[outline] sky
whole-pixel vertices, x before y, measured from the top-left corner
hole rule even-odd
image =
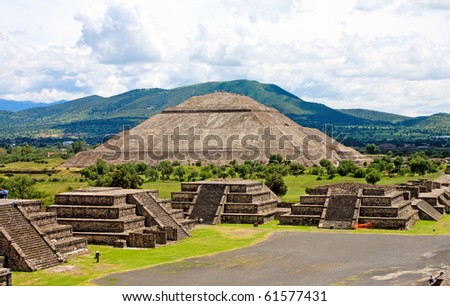
[[[319,102],[334,108],[363,108],[414,116],[450,111],[450,0],[444,0],[248,0],[244,1],[230,0],[144,0],[140,1],[92,0],[14,0],[0,0],[0,99],[44,101],[70,100],[89,95],[112,96],[135,88],[173,88],[202,82],[246,79],[275,84],[307,101]]]

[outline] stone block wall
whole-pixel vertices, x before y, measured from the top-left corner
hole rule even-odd
[[[33,269],[24,258],[25,258],[25,255],[17,244],[13,242],[11,238],[6,231],[5,231],[0,226],[0,250],[2,250],[2,254],[0,255],[4,256],[4,264],[11,269],[17,271],[22,271],[29,272],[33,271]]]
[[[177,202],[192,202],[196,194],[189,191],[190,192],[173,192],[171,196],[172,201]]]
[[[304,204],[323,205],[325,205],[324,204],[328,197],[325,195],[326,196],[320,195],[306,195],[300,197],[300,203],[303,204]]]
[[[199,186],[198,184],[190,183],[183,183],[181,186],[181,191],[184,192],[196,192]]]
[[[155,246],[155,237],[154,233],[135,232],[131,232],[129,235],[127,242],[128,246],[132,247],[147,248],[154,248]]]
[[[362,200],[361,205],[364,206],[390,206],[392,202],[392,200],[390,197],[370,196],[365,196],[367,197],[363,197]]]
[[[110,207],[88,206],[79,206],[57,205],[53,205],[48,207],[47,211],[52,212],[56,212],[59,218],[72,218],[95,219],[117,219],[128,216],[131,216],[135,214],[135,205],[117,206]]]
[[[0,265],[0,286],[12,286],[12,275],[10,270],[9,269],[3,268]]]
[[[114,204],[118,205],[122,204],[126,204],[126,195],[118,196],[112,196],[90,195],[82,194],[78,195],[75,193],[73,194],[63,193],[55,196],[55,204],[62,205],[75,205],[75,206],[79,205],[100,206],[113,206]]]
[[[403,184],[401,185],[396,186],[396,187],[397,190],[406,191],[410,193],[410,198],[415,198],[415,199],[419,198],[420,188],[417,186],[408,185]]]
[[[57,223],[72,225],[74,231],[79,232],[101,232],[118,233],[133,229],[139,227],[144,227],[145,217],[137,217],[127,221],[111,219],[112,220],[88,219],[73,219],[69,220],[65,219],[59,219]]]
[[[376,188],[364,188],[363,191],[363,195],[366,196],[383,196],[385,195],[385,191],[384,189]]]
[[[323,210],[323,206],[309,205],[300,205],[296,204],[291,207],[291,210],[292,214],[297,215],[321,215]]]
[[[314,188],[314,190],[313,188],[309,194],[310,195],[327,195],[328,191],[328,188]]]

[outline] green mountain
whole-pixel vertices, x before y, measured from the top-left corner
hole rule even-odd
[[[237,80],[225,82],[210,82],[170,89],[137,89],[107,98],[95,95],[51,106],[34,108],[12,113],[0,110],[0,138],[29,137],[33,138],[47,136],[62,135],[80,137],[95,142],[101,142],[104,135],[119,133],[125,125],[132,127],[168,107],[175,106],[193,96],[202,95],[218,91],[224,91],[248,96],[268,106],[273,107],[303,126],[318,128],[324,130],[326,124],[332,124],[336,133],[342,132],[348,134],[349,143],[366,141],[374,137],[380,141],[422,129],[420,133],[414,132],[415,137],[427,138],[437,131],[442,135],[450,135],[450,125],[449,114],[437,114],[432,116],[412,118],[386,113],[364,110],[336,110],[319,103],[307,102],[275,85],[246,80]],[[432,127],[428,130],[422,130],[426,126]],[[439,124],[440,128],[436,129],[435,124]]]
[[[57,104],[65,102],[66,101],[58,101],[50,103],[35,102],[27,101],[16,101],[0,99],[0,111],[10,111],[15,112],[27,109],[38,107],[45,107],[50,105]]]
[[[372,121],[380,122],[393,123],[393,124],[400,123],[413,118],[409,117],[395,114],[384,112],[370,110],[364,109],[339,109],[338,111],[355,117]]]

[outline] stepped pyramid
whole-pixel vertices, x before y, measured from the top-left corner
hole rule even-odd
[[[48,268],[60,264],[68,258],[88,252],[86,245],[87,241],[85,238],[73,237],[72,226],[58,224],[56,220],[56,214],[51,212],[42,212],[42,202],[34,200],[17,200],[17,208],[12,207],[13,200],[0,200],[0,257],[4,256],[4,262],[8,268],[20,271],[31,271]],[[4,265],[0,263],[0,269]]]
[[[410,192],[401,190],[367,187],[363,185],[353,184],[345,184],[338,187],[321,187],[313,189],[308,195],[304,195],[300,197],[300,203],[291,206],[291,213],[280,216],[280,225],[316,225],[320,228],[348,229],[358,227],[358,224],[371,224],[373,228],[396,229],[410,229],[419,219],[418,211],[414,207],[410,196]]]
[[[203,220],[202,223],[210,224],[229,223],[248,223],[252,224],[257,223],[262,224],[274,219],[277,212],[276,207],[281,200],[267,187],[262,182],[247,180],[232,180],[225,180],[190,182],[182,183],[181,192],[172,192],[172,207],[183,210],[189,219],[194,220]]]
[[[149,164],[156,164],[163,160],[176,160],[186,163],[199,160],[206,163],[227,164],[232,160],[238,161],[251,160],[267,162],[271,154],[281,154],[284,158],[295,161],[307,166],[318,165],[320,160],[326,158],[336,163],[347,158],[362,164],[367,158],[351,148],[342,145],[316,129],[308,128],[299,125],[273,108],[268,107],[246,96],[221,92],[193,97],[175,107],[166,109],[130,130],[125,130],[95,149],[87,152],[80,152],[61,166],[66,167],[85,167],[95,163],[100,158],[111,164],[120,164],[127,161],[142,162]]]
[[[93,187],[58,194],[55,198],[55,205],[48,206],[48,211],[56,213],[58,223],[72,226],[75,237],[86,237],[89,243],[98,244],[105,244],[118,246],[143,247],[147,248],[153,247],[157,244],[165,244],[169,241],[176,241],[190,236],[188,230],[192,229],[194,222],[190,220],[184,220],[183,210],[172,209],[169,201],[160,200],[156,190],[124,189],[113,187],[97,188]]]

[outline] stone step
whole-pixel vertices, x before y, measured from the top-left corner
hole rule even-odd
[[[53,224],[42,227],[40,227],[40,229],[50,240],[55,239],[63,239],[61,238],[71,237],[73,234],[72,230],[72,226],[68,225]]]
[[[71,236],[71,237],[56,241],[54,244],[60,253],[64,254],[64,255],[75,252],[79,253],[83,252],[87,252],[87,246],[86,248],[87,240],[85,237],[75,237]]]
[[[432,206],[428,203],[422,200],[414,200],[413,203],[413,205],[419,209],[421,213],[436,221],[437,221],[444,216],[440,213]]]
[[[44,226],[52,224],[57,223],[57,217],[56,213],[52,212],[42,212],[38,213],[33,213],[28,215],[28,219],[32,222],[39,226]]]

